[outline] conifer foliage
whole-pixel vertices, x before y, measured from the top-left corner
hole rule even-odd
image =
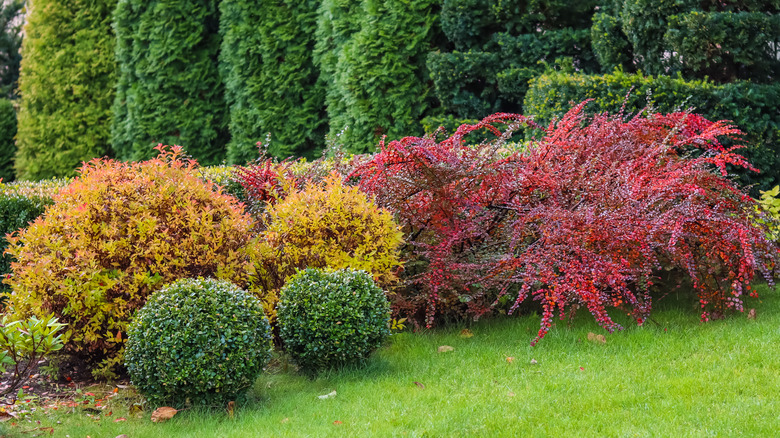
[[[114,24],[117,36],[116,51],[119,73],[112,131],[112,143],[118,158],[126,160],[138,160],[153,157],[155,153],[154,147],[159,143],[180,145],[203,165],[217,164],[224,159],[227,140],[226,110],[217,60],[220,46],[218,0],[120,0],[116,9]]]
[[[326,128],[324,101],[325,88],[319,81],[319,73],[313,61],[318,0],[278,0],[262,2],[243,0],[222,0],[221,5],[221,31],[223,38],[220,61],[230,109],[229,124],[232,138],[227,148],[228,161],[241,165],[258,157],[256,143],[270,133],[269,154],[281,158],[292,156],[314,156],[323,147]]]
[[[372,151],[384,134],[394,139],[418,130],[419,122],[430,105],[429,96],[431,88],[427,80],[425,57],[438,33],[439,0],[363,0],[359,13],[362,18],[360,28],[344,46],[334,73],[328,100],[339,99],[344,103],[338,113],[329,109],[331,136],[348,127],[342,140],[352,152]]]
[[[727,164],[750,167],[741,156],[723,146],[719,138],[740,136],[738,130],[723,122],[713,122],[689,113],[649,114],[626,121],[616,116],[598,115],[588,119],[583,113],[584,102],[567,113],[561,121],[546,128],[542,140],[531,142],[524,151],[508,153],[494,125],[531,123],[521,115],[495,114],[478,124],[461,126],[453,136],[438,143],[434,138],[406,138],[383,145],[380,152],[353,173],[363,190],[375,195],[378,203],[396,212],[406,233],[411,256],[406,289],[394,295],[395,311],[432,325],[436,316],[459,311],[478,318],[512,294],[507,306],[510,312],[528,298],[541,302],[543,318],[536,342],[548,332],[555,312],[564,315],[578,307],[587,308],[607,331],[620,329],[607,312],[616,307],[642,324],[652,309],[651,287],[662,268],[676,269],[691,281],[700,302],[703,321],[728,310],[742,310],[742,296],[751,293],[750,283],[758,271],[770,281],[778,261],[778,248],[766,238],[767,230],[751,220],[756,202],[725,177]],[[469,147],[463,140],[465,134],[483,128],[492,129],[500,140]]]
[[[79,163],[109,152],[111,110],[116,80],[116,66],[114,58],[115,37],[111,27],[112,14],[117,0],[36,0],[27,4],[28,12],[22,51],[23,55],[19,80],[21,99],[18,125],[16,169],[18,178],[37,179],[74,174]]]

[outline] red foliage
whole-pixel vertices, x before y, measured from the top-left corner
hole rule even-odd
[[[556,311],[562,316],[582,305],[609,331],[621,328],[607,314],[610,307],[624,308],[640,325],[651,313],[650,287],[662,267],[681,268],[690,278],[701,302],[702,319],[729,309],[743,310],[741,298],[758,270],[771,282],[779,250],[765,238],[765,232],[749,219],[755,202],[726,177],[726,164],[753,168],[739,155],[721,145],[718,137],[738,138],[740,131],[725,122],[711,122],[697,115],[684,113],[642,115],[628,121],[605,115],[583,116],[585,101],[544,131],[545,137],[512,154],[501,150],[508,136],[492,126],[509,123],[511,132],[520,123],[533,124],[521,115],[496,114],[475,125],[462,125],[454,135],[439,143],[433,138],[409,137],[381,145],[381,151],[353,172],[363,190],[376,196],[377,203],[396,212],[409,242],[408,287],[394,295],[395,311],[433,324],[435,315],[457,310],[475,318],[491,310],[504,294],[516,293],[510,312],[528,297],[542,302],[542,324],[534,344],[546,334]],[[463,135],[488,126],[500,138],[474,146],[464,144]]]

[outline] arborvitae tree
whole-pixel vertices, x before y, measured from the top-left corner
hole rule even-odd
[[[228,162],[242,164],[258,157],[257,143],[270,133],[271,141],[268,152],[275,157],[302,156],[313,157],[322,149],[327,124],[324,106],[325,87],[319,80],[319,73],[313,62],[312,53],[314,49],[318,0],[277,0],[260,2],[247,0],[222,0],[221,5],[221,31],[223,38],[220,65],[224,80],[230,113],[229,127],[232,138],[227,147]]]
[[[14,156],[16,149],[14,139],[17,130],[16,115],[12,101],[4,98],[0,98],[0,178],[4,182],[8,182],[13,180],[15,176],[13,165]]]
[[[320,71],[320,76],[322,83],[326,84],[326,96],[325,101],[328,115],[330,119],[337,119],[347,112],[347,106],[342,94],[342,89],[332,85],[339,63],[343,58],[345,46],[361,28],[363,6],[361,0],[323,0],[318,12],[318,25],[316,33],[316,42],[314,54],[314,61]],[[331,137],[341,131],[344,127],[331,124],[330,131]]]
[[[344,103],[344,111],[339,114],[329,111],[331,134],[336,133],[348,126],[342,141],[350,151],[358,152],[372,151],[384,134],[393,140],[408,135],[419,134],[419,123],[429,107],[430,92],[425,57],[438,33],[439,0],[363,0],[360,13],[362,17],[360,29],[344,47],[331,84]]]
[[[20,49],[22,39],[20,30],[22,22],[21,17],[23,13],[24,4],[24,0],[13,0],[7,2],[0,0],[0,98],[5,97],[11,98],[15,96],[21,58]]]
[[[217,164],[225,158],[225,145],[228,139],[223,87],[218,70],[218,55],[220,46],[218,0],[119,0],[116,8],[114,24],[117,36],[116,57],[119,68],[119,78],[114,109],[114,123],[112,129],[113,146],[119,158],[127,160],[141,160],[155,155],[154,146],[159,143],[180,145],[202,164]]]
[[[74,174],[77,166],[83,161],[109,153],[111,109],[116,81],[116,66],[114,56],[115,40],[110,21],[117,0],[36,0],[28,3],[27,20],[23,44],[19,89],[21,99],[18,123],[16,168],[18,177],[24,179],[37,179]]]

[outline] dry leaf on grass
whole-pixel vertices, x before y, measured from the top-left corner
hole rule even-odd
[[[454,351],[454,348],[450,346],[444,345],[438,347],[438,353],[441,353]]]
[[[414,382],[412,382],[420,388],[423,389],[425,388],[425,385],[420,382],[416,381]]]
[[[508,363],[513,363],[515,358],[513,357],[506,357],[507,364]]]
[[[171,407],[160,407],[153,412],[151,416],[151,422],[163,422],[168,420],[174,417],[179,411]]]
[[[606,339],[604,335],[592,333],[593,332],[589,332],[587,336],[588,341],[596,343],[606,344]]]
[[[463,329],[460,333],[460,337],[465,338],[470,338],[474,336],[473,332],[471,330],[467,329]]]
[[[747,317],[750,320],[755,320],[757,315],[756,314],[756,309],[754,308],[750,308],[752,309],[749,309]]]

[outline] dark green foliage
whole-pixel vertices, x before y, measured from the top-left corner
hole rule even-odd
[[[625,103],[626,113],[637,112],[647,105],[647,96],[651,97],[652,103],[658,112],[668,112],[693,107],[696,112],[711,120],[731,120],[747,134],[746,140],[749,147],[739,151],[755,166],[761,170],[760,174],[743,171],[739,172],[740,181],[746,184],[758,183],[758,188],[767,190],[780,182],[780,114],[777,110],[777,104],[780,100],[780,84],[759,85],[744,80],[720,85],[709,81],[687,80],[677,77],[662,76],[656,77],[618,72],[607,75],[586,75],[549,72],[533,80],[525,101],[525,114],[536,117],[537,122],[544,123],[564,113],[570,106],[570,102],[579,102],[585,99],[595,99],[587,108],[592,111],[619,112]]]
[[[309,268],[296,274],[282,289],[277,312],[280,334],[286,349],[298,365],[307,372],[314,372],[328,367],[357,361],[367,358],[389,334],[390,307],[384,293],[366,272],[349,269],[330,271]]]
[[[590,18],[597,1],[589,0],[574,2],[567,0],[443,0],[441,16],[442,28],[448,39],[457,50],[481,49],[495,33],[505,32],[515,35],[542,32],[546,30],[570,28],[584,28],[590,25]]]
[[[17,130],[17,122],[16,113],[12,101],[0,97],[0,180],[7,182],[11,181],[15,178],[14,167],[13,169],[14,157],[16,152],[15,137]]]
[[[459,118],[481,118],[493,112],[521,112],[528,80],[544,72],[544,63],[561,65],[568,69],[591,72],[599,67],[591,48],[590,23],[596,1],[571,2],[552,0],[444,0],[442,8],[442,28],[455,50],[451,52],[433,52],[428,56],[427,63],[443,115]]]
[[[317,0],[278,0],[259,3],[246,0],[223,0],[220,5],[221,15],[222,50],[220,60],[230,111],[230,130],[232,138],[227,148],[228,162],[242,164],[258,158],[257,143],[270,133],[272,139],[267,153],[276,157],[301,156],[314,157],[323,148],[326,129],[326,119],[324,105],[325,86],[319,81],[319,73],[313,62],[314,38],[317,25]]]
[[[593,15],[593,23],[591,30],[592,48],[603,70],[610,71],[617,67],[621,67],[626,71],[633,71],[633,55],[631,51],[631,47],[626,37],[621,28],[620,22],[615,16],[604,13],[598,13]]]
[[[318,11],[318,22],[314,55],[314,60],[320,72],[320,78],[326,89],[325,104],[330,118],[338,119],[347,113],[347,102],[342,98],[344,90],[332,84],[339,67],[339,63],[343,57],[345,46],[360,29],[362,17],[362,0],[323,0]],[[334,126],[331,122],[330,131],[331,137],[342,130],[345,126]]]
[[[767,42],[780,43],[780,15],[769,15],[759,12],[714,12],[710,13],[693,11],[688,13],[668,17],[669,23],[664,39],[664,46],[675,54],[670,61],[672,69],[682,71],[685,76],[692,77],[706,76],[722,82],[738,79],[775,80],[780,72],[779,47],[768,44]]]
[[[117,156],[124,160],[139,160],[153,157],[157,153],[153,149],[158,143],[183,146],[188,153],[204,165],[217,164],[225,158],[225,146],[228,140],[227,125],[227,110],[224,100],[222,83],[219,76],[217,59],[220,48],[218,0],[120,0],[116,8],[114,25],[117,37],[116,54],[119,70],[117,93],[113,109],[112,143]]]
[[[78,164],[109,153],[111,106],[115,96],[116,68],[114,55],[115,39],[111,27],[111,18],[117,0],[36,0],[29,5],[22,49],[23,56],[19,81],[21,104],[18,116],[17,153],[16,161],[17,177],[24,179],[37,179],[74,175]]]
[[[778,43],[780,39],[780,21],[776,14],[780,9],[780,0],[735,1],[691,0],[627,0],[620,2],[611,2],[605,13],[594,17],[593,29],[594,47],[605,71],[621,64],[627,71],[639,70],[652,75],[668,74],[680,71],[688,78],[708,78],[721,82],[737,79],[768,81],[776,80],[778,72]]]
[[[270,359],[271,347],[270,328],[259,301],[253,296],[228,282],[209,279],[184,279],[176,282],[153,294],[136,316],[129,331],[124,362],[134,385],[154,405],[170,404],[181,407],[188,400],[194,405],[220,406],[241,396],[254,382]]]
[[[20,49],[22,40],[22,36],[20,32],[22,23],[21,16],[23,14],[24,0],[12,0],[10,1],[0,1],[0,98],[6,97],[11,98],[15,96],[21,58]]]
[[[341,140],[350,152],[360,153],[373,150],[384,134],[393,139],[420,132],[419,123],[430,107],[430,86],[427,81],[425,58],[438,34],[438,14],[439,2],[434,0],[363,0],[359,12],[361,19],[360,28],[344,46],[330,84],[329,99],[341,99],[343,111],[337,113],[329,108],[330,134],[334,136],[348,126]]]

